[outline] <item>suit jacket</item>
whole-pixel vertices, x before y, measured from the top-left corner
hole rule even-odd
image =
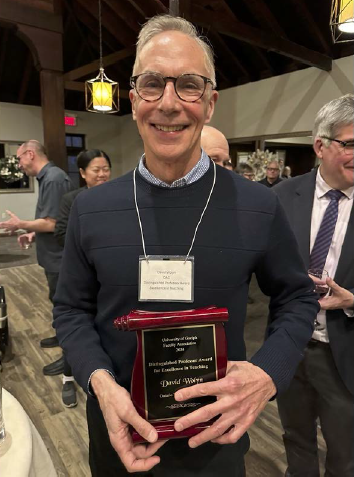
[[[278,196],[284,208],[298,242],[300,253],[307,269],[309,268],[310,256],[310,239],[311,221],[317,170],[317,168],[309,173],[282,182],[273,189]],[[350,392],[354,395],[354,319],[347,316],[341,308],[336,310],[328,310],[326,314],[330,345],[334,360],[340,375]],[[346,234],[339,259],[336,273],[334,279],[340,286],[354,293],[354,206],[351,212]]]

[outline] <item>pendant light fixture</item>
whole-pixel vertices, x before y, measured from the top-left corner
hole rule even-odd
[[[333,43],[341,43],[354,41],[354,0],[332,0],[332,4],[330,25],[332,33]]]
[[[85,81],[85,90],[86,110],[91,112],[107,114],[115,113],[119,111],[119,84],[116,82],[109,79],[106,75],[104,71],[102,55],[102,30],[101,7],[101,0],[98,0],[99,31],[99,45],[100,49],[99,74],[95,78]]]

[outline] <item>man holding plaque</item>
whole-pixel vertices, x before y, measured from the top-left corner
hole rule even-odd
[[[122,177],[80,194],[73,205],[67,233],[65,250],[55,302],[55,325],[60,342],[68,356],[76,381],[88,392],[87,411],[90,442],[90,465],[93,476],[118,476],[134,472],[148,472],[148,476],[244,476],[244,455],[249,447],[247,430],[270,399],[287,388],[311,333],[318,304],[298,253],[295,240],[276,197],[271,191],[214,165],[201,148],[200,141],[202,127],[211,119],[217,97],[213,56],[209,46],[199,37],[193,25],[183,19],[165,15],[151,18],[140,31],[130,91],[133,115],[144,144],[144,154],[135,170]],[[213,306],[228,309],[228,321],[225,326],[228,349],[227,375],[217,381],[194,384],[173,394],[177,405],[201,396],[212,396],[214,401],[174,421],[175,434],[213,418],[215,424],[190,438],[159,441],[155,427],[138,413],[131,400],[130,385],[137,344],[135,333],[113,330],[113,320],[135,309],[140,320],[149,316],[148,312],[178,312],[182,310],[204,308]],[[267,339],[259,351],[247,363],[243,333],[249,283],[252,273],[256,274],[260,287],[270,298],[270,321]],[[170,345],[180,340],[194,347],[195,334],[186,332],[183,336],[163,336],[163,343]],[[166,366],[173,374],[174,363],[157,355],[152,367]],[[131,428],[144,438],[148,444],[133,444]],[[178,372],[163,384],[166,389],[180,379]]]

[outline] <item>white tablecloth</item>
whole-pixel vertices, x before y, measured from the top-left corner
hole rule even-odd
[[[48,451],[40,435],[21,405],[10,393],[4,389],[2,390],[3,412],[4,422],[7,436],[4,442],[0,447],[0,477],[56,477],[57,475]]]

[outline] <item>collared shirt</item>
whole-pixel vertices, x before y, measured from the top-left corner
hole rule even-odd
[[[178,187],[182,187],[190,184],[198,180],[208,171],[210,164],[210,159],[202,148],[200,158],[196,165],[183,177],[174,181],[172,184],[168,184],[161,180],[157,178],[146,168],[145,163],[145,154],[143,154],[139,162],[138,169],[139,172],[145,180],[154,185],[155,185],[167,188]]]
[[[341,191],[344,195],[340,199],[338,205],[338,217],[332,240],[326,260],[324,268],[328,273],[329,277],[333,278],[336,272],[341,252],[342,247],[347,230],[349,220],[353,204],[354,186]],[[318,232],[327,207],[331,199],[326,194],[331,188],[324,180],[321,175],[321,168],[319,168],[317,173],[311,222],[310,249],[311,253]],[[317,321],[325,328],[318,331],[314,331],[313,338],[325,342],[329,342],[328,333],[326,323],[326,311],[321,309],[317,316]]]
[[[35,219],[45,218],[49,217],[53,219],[57,219],[59,212],[60,201],[63,195],[73,189],[72,184],[67,174],[61,169],[49,161],[40,171],[36,177],[39,185],[39,189],[38,198],[35,215]],[[53,232],[36,232],[36,245],[37,257],[39,265],[44,268],[46,272],[57,273],[59,272],[62,255],[62,248],[54,236]]]

